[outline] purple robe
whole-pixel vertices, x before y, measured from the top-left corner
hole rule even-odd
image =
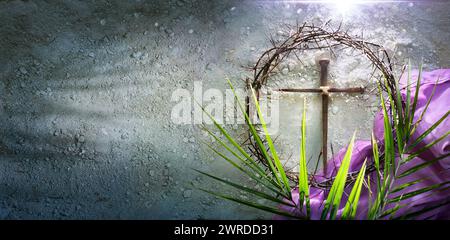
[[[419,118],[432,94],[434,86],[436,87],[434,95],[416,131],[412,136],[413,141],[437,121],[446,114],[450,107],[450,69],[442,69],[429,72],[423,72],[419,91],[417,107],[413,123]],[[425,177],[427,179],[389,196],[390,198],[425,187],[444,182],[450,180],[450,156],[407,176],[395,181],[393,187]],[[400,202],[405,205],[394,216],[400,216],[406,213],[414,212],[449,200],[450,196],[450,188],[445,190],[428,192],[404,200]],[[398,173],[402,173],[405,169],[450,153],[450,136],[447,137],[400,168]],[[371,140],[359,140],[355,142],[349,172],[359,170],[366,158],[369,166],[373,161]],[[311,219],[319,219],[322,211],[324,202],[327,196],[322,189],[310,187]],[[443,122],[426,137],[415,149],[416,150],[434,141],[450,130],[450,121],[447,117]],[[450,203],[421,215],[414,217],[418,219],[450,219]],[[335,175],[346,152],[346,148],[342,148],[333,158],[328,161],[326,177],[330,177]],[[367,187],[363,186],[356,217],[358,219],[366,219],[369,203],[369,196]],[[381,111],[376,116],[374,122],[374,134],[379,146],[384,145],[384,134],[383,115]],[[418,76],[418,71],[411,71],[411,103],[414,96],[416,83]],[[351,185],[345,188],[345,192],[338,213],[338,219],[342,212],[344,205],[353,186]],[[304,209],[302,213],[298,209],[281,205],[280,209],[297,215],[304,216]],[[402,90],[403,99],[406,99],[406,90],[407,74],[404,74],[399,83]],[[376,191],[376,175],[374,171],[370,175],[372,191]],[[298,203],[298,188],[292,191],[293,200]],[[322,171],[315,178],[320,181],[324,180]],[[287,219],[280,216],[274,216],[274,219]],[[394,205],[387,205],[386,211]],[[440,79],[437,85],[436,79]]]

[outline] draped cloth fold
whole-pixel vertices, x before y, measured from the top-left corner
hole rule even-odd
[[[429,105],[416,130],[412,136],[411,141],[416,139],[449,111],[450,105],[450,69],[441,69],[422,73],[416,110],[413,123],[419,120],[429,100]],[[423,180],[405,189],[390,195],[389,199],[426,187],[445,182],[450,180],[450,157],[447,157],[405,177],[395,180],[393,187],[399,186],[405,183],[421,179]],[[439,190],[423,193],[399,202],[404,206],[397,211],[394,216],[401,216],[405,214],[415,212],[450,201],[450,190],[447,185]],[[399,168],[399,174],[407,169],[448,154],[450,150],[450,136],[447,137]],[[369,166],[373,161],[373,152],[370,140],[359,140],[355,142],[349,172],[358,171],[366,159]],[[324,202],[327,196],[323,189],[312,187],[310,189],[311,219],[319,219],[322,211]],[[336,175],[347,148],[343,148],[332,158],[327,162],[327,173],[319,172],[315,177],[316,181],[324,181],[324,175],[328,178]],[[433,142],[450,130],[450,120],[447,118],[414,148],[413,152]],[[446,204],[440,207],[413,217],[417,219],[450,219],[450,204]],[[368,209],[373,200],[369,201],[369,190],[363,186],[356,216],[357,219],[366,219]],[[382,149],[384,142],[384,134],[383,115],[381,111],[375,117],[373,131],[378,144]],[[410,84],[411,92],[411,104],[414,97],[415,89],[419,73],[415,70],[411,72]],[[406,99],[407,74],[404,74],[399,81],[402,97]],[[346,200],[352,189],[352,184],[346,187],[338,214],[338,218],[342,212]],[[280,209],[304,217],[304,207],[302,211],[281,204]],[[370,176],[372,196],[376,195],[376,173],[371,171]],[[293,200],[298,204],[298,187],[292,190]],[[287,219],[284,217],[276,215],[273,219]],[[396,206],[387,204],[386,210]]]

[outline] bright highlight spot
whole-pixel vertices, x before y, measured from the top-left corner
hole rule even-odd
[[[335,0],[331,1],[334,2],[336,9],[340,14],[345,15],[346,15],[352,11],[355,7],[358,1],[356,0]]]

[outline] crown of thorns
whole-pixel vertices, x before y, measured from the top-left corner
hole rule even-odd
[[[252,87],[256,91],[256,95],[259,100],[259,90],[267,84],[271,76],[277,74],[279,65],[286,59],[293,55],[302,63],[301,53],[311,50],[328,50],[332,56],[336,56],[335,52],[344,49],[352,49],[359,52],[367,58],[373,66],[374,70],[371,77],[375,77],[378,81],[382,91],[386,93],[395,93],[396,88],[394,72],[395,66],[393,59],[385,48],[381,45],[364,40],[362,36],[352,36],[346,31],[342,30],[342,24],[334,28],[329,21],[321,26],[317,26],[305,24],[292,26],[286,26],[287,39],[276,41],[272,36],[270,39],[271,47],[262,53],[252,68],[253,74],[252,78],[247,78],[246,83],[248,88]],[[248,148],[257,161],[267,167],[267,163],[263,154],[251,135],[251,133],[244,143],[248,145]],[[333,181],[333,177],[320,182],[315,179],[317,168],[310,176],[310,182],[312,186],[326,189],[330,188]],[[286,174],[291,181],[298,182],[298,173],[286,169]],[[349,173],[347,185],[355,181],[359,171]],[[373,162],[366,169],[367,173],[371,172],[375,170]],[[247,113],[249,110],[249,100],[247,97]]]

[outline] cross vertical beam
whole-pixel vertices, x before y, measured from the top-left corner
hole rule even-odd
[[[328,91],[327,91],[329,87],[328,84],[328,67],[330,60],[328,59],[322,59],[319,61],[320,67],[320,87],[322,90],[322,149],[323,167],[324,173],[326,176],[327,170],[327,162],[328,156],[327,156],[328,122],[328,110],[329,96]]]
[[[364,87],[337,88],[328,86],[328,67],[331,60],[324,58],[319,60],[320,70],[320,88],[286,88],[276,89],[276,91],[284,92],[303,93],[322,93],[322,148],[323,170],[325,177],[327,172],[328,148],[327,149],[328,142],[328,107],[329,103],[330,93],[364,93]]]

